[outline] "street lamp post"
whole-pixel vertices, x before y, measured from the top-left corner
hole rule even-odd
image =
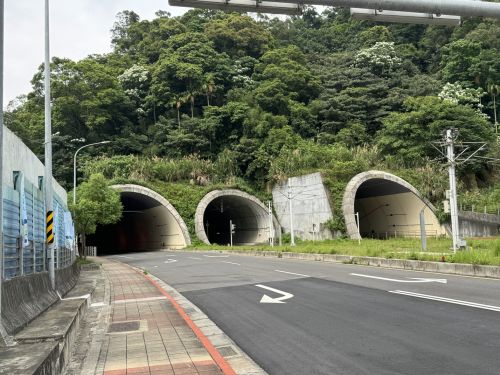
[[[45,163],[44,176],[45,205],[46,213],[52,212],[53,206],[52,166],[52,146],[51,113],[51,103],[50,76],[51,72],[50,67],[50,51],[49,18],[49,0],[45,0],[45,70],[44,75],[45,103],[45,152],[44,165]],[[47,238],[46,249],[49,254],[49,275],[51,282],[52,288],[55,288],[54,249],[54,243],[49,243]]]
[[[77,183],[76,176],[76,170],[77,172],[76,165],[76,160],[78,152],[85,148],[92,146],[106,144],[111,142],[109,141],[101,141],[103,142],[99,142],[88,144],[83,146],[78,149],[77,150],[74,155],[74,167],[73,180],[74,184],[73,189],[73,205],[77,204],[76,203],[76,181]],[[75,249],[77,249],[78,245],[76,233],[76,229],[74,239]]]
[[[106,144],[110,143],[110,141],[101,141],[103,142],[98,142],[85,145],[81,147],[75,152],[74,157],[74,167],[73,180],[74,184],[73,191],[73,204],[76,204],[76,160],[77,154],[83,149],[92,146]]]

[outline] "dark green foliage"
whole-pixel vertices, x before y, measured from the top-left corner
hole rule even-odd
[[[151,22],[130,11],[120,12],[112,29],[113,52],[105,55],[92,55],[80,61],[56,58],[52,62],[53,115],[55,176],[67,187],[71,185],[71,159],[76,148],[84,143],[112,140],[106,147],[88,148],[79,161],[89,175],[99,171],[112,180],[130,180],[153,186],[174,199],[186,213],[193,208],[181,198],[186,194],[193,200],[215,186],[244,186],[263,192],[273,182],[302,173],[322,171],[334,201],[336,217],[330,224],[332,229],[342,229],[339,212],[342,189],[351,177],[370,168],[384,169],[405,177],[435,203],[442,199],[446,185],[446,177],[431,142],[439,140],[448,127],[460,129],[460,140],[488,142],[490,158],[500,157],[492,132],[500,85],[500,26],[491,20],[469,19],[457,28],[418,25],[384,24],[352,20],[347,9],[327,8],[320,15],[314,7],[307,7],[302,16],[283,19],[261,16],[255,19],[246,15],[196,9],[176,18],[161,10]],[[43,154],[44,123],[43,70],[41,66],[32,79],[33,91],[9,105],[4,121],[42,158]],[[500,177],[491,164],[476,161],[460,170],[461,188],[494,185]],[[446,83],[459,84],[482,94],[481,103],[473,108],[464,100],[458,104],[437,98]]]

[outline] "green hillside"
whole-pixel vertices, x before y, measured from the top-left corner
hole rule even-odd
[[[432,143],[441,140],[443,131],[451,127],[458,129],[458,141],[487,142],[489,148],[480,156],[500,159],[500,147],[495,132],[495,106],[500,88],[500,25],[494,20],[465,19],[462,26],[454,28],[432,26],[377,23],[352,20],[345,9],[328,8],[321,14],[309,7],[303,16],[283,18],[258,17],[215,11],[192,10],[177,18],[160,11],[153,21],[141,20],[133,11],[119,13],[111,31],[112,54],[92,55],[80,62],[53,57],[52,73],[54,150],[54,169],[56,177],[68,188],[72,187],[72,156],[84,138],[86,143],[111,140],[109,145],[87,150],[80,160],[88,173],[99,171],[113,181],[134,181],[161,189],[181,211],[193,209],[182,203],[217,186],[237,186],[265,198],[272,183],[300,173],[322,171],[333,198],[338,197],[349,178],[366,169],[380,169],[390,171],[408,180],[434,203],[442,202],[447,185],[447,176],[444,162]],[[10,104],[5,121],[39,156],[43,157],[43,71],[41,66],[32,79],[33,91]],[[459,193],[462,204],[499,207],[500,177],[498,165],[483,159],[475,159],[459,168]],[[168,188],[164,182],[182,184],[185,188]],[[186,197],[179,197],[189,190],[197,191]],[[343,224],[334,222],[331,228],[341,228]]]

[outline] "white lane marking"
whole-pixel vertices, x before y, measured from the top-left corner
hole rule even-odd
[[[169,257],[175,257],[178,255],[171,254],[167,254],[164,256]]]
[[[163,296],[158,296],[156,297],[149,297],[132,299],[128,299],[116,300],[111,303],[114,304],[121,304],[133,302],[145,302],[161,300],[165,300],[167,298]]]
[[[230,256],[228,255],[204,255],[204,257],[211,258],[227,258]]]
[[[95,302],[97,303],[93,303],[92,302],[91,307],[101,307],[106,306],[108,305],[104,302]]]
[[[135,259],[135,258],[127,256],[119,255],[116,257],[119,257],[129,259]]]
[[[189,259],[198,260],[202,260],[202,258],[196,257],[189,257]]]
[[[240,266],[241,264],[233,262],[225,261],[220,261],[223,263],[235,265]]]
[[[90,294],[84,294],[86,295],[72,297],[62,298],[61,294],[58,292],[55,293],[59,296],[60,300],[73,300],[82,299],[86,299],[90,298]]]
[[[273,271],[278,272],[288,274],[304,277],[311,277],[311,276],[303,274],[291,272],[279,270],[275,270]]]
[[[168,260],[163,263],[167,264],[177,262],[177,260],[173,259],[166,259]]]
[[[422,278],[410,278],[406,280],[389,278],[376,276],[353,273],[350,273],[350,275],[360,277],[376,279],[380,280],[396,282],[401,283],[426,283],[433,282],[447,284],[447,279]]]
[[[489,310],[500,312],[500,306],[496,306],[477,303],[467,301],[459,300],[443,297],[436,296],[404,291],[399,290],[387,291],[391,293],[410,296],[418,298],[433,300],[443,302],[461,305],[472,307]]]
[[[260,301],[260,303],[287,303],[283,301],[291,298],[295,296],[294,295],[271,287],[259,284],[256,285],[256,287],[262,288],[282,295],[281,297],[275,298],[269,297],[268,295],[264,294]]]

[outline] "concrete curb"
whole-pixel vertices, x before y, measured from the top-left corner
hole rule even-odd
[[[251,256],[275,257],[285,259],[316,261],[351,264],[379,267],[438,273],[466,276],[494,278],[500,278],[500,266],[495,266],[455,263],[437,262],[413,260],[395,259],[390,259],[374,257],[366,257],[343,255],[287,252],[246,250],[189,250],[197,252],[218,252],[228,254],[233,254]]]

